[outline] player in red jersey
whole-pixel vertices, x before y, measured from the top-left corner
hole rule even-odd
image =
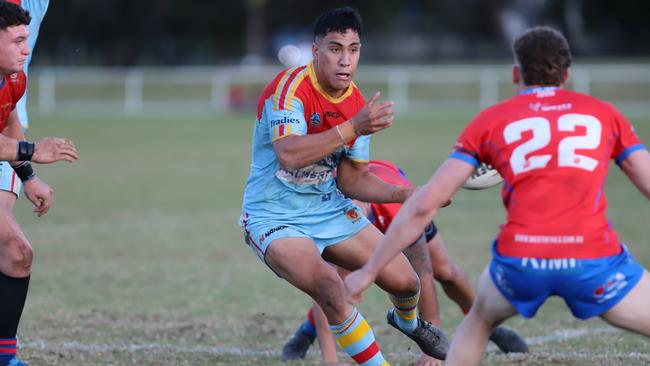
[[[547,27],[536,27],[516,39],[513,47],[516,61],[513,71],[513,79],[519,95],[483,111],[469,124],[461,135],[452,154],[425,186],[408,200],[372,257],[362,269],[349,275],[345,280],[348,298],[354,302],[371,282],[379,268],[413,240],[434,215],[471,174],[479,162],[490,163],[504,177],[503,200],[508,212],[507,222],[502,228],[493,247],[493,259],[480,278],[476,298],[469,314],[460,325],[453,340],[448,359],[450,365],[479,365],[489,333],[500,323],[518,313],[531,318],[548,296],[561,296],[577,318],[598,316],[615,326],[650,336],[650,274],[633,259],[605,218],[606,203],[603,188],[610,159],[614,159],[639,190],[650,200],[650,155],[625,117],[611,105],[589,96],[563,89],[569,75],[571,56],[567,41],[559,32]]]
[[[253,136],[252,163],[245,190],[240,221],[247,242],[256,255],[278,275],[314,299],[323,309],[340,346],[359,364],[366,366],[387,364],[375,340],[373,331],[360,312],[344,300],[342,279],[327,261],[352,270],[364,264],[383,235],[370,224],[350,198],[380,202],[403,202],[413,189],[386,184],[368,171],[370,135],[392,125],[393,103],[378,101],[379,92],[367,104],[353,82],[360,55],[362,22],[357,10],[347,7],[324,12],[314,23],[313,63],[283,71],[262,91]],[[424,353],[444,358],[448,344],[442,341],[442,334],[429,323],[417,317],[417,304],[419,297],[419,280],[405,257],[400,256],[386,266],[377,280],[378,285],[389,293],[394,306],[387,312],[392,325],[417,343]]]
[[[403,251],[420,279],[421,296],[418,307],[423,318],[436,326],[440,326],[440,316],[434,279],[441,284],[445,292],[460,308],[464,315],[468,313],[474,298],[473,291],[466,274],[449,258],[442,238],[433,222],[431,222],[417,241]],[[339,362],[331,333],[328,332],[326,317],[315,304],[310,310],[306,320],[284,346],[282,354],[284,360],[303,358],[317,334],[324,365],[334,365]],[[374,226],[384,234],[403,204],[397,203],[366,203],[356,201],[358,206]],[[405,173],[393,162],[372,160],[368,165],[369,171],[385,182],[401,186],[413,187]],[[504,352],[527,352],[527,346],[524,340],[513,331],[504,327],[498,327],[489,338]],[[440,361],[423,354],[415,365],[420,366],[429,366],[442,365]],[[339,272],[343,278],[348,272],[339,268]]]
[[[24,186],[25,195],[36,207],[34,211],[40,216],[46,214],[51,206],[53,192],[47,184],[35,175],[29,162],[50,163],[62,160],[73,162],[78,156],[74,144],[67,139],[55,138],[45,138],[35,143],[25,142],[20,122],[15,107],[25,90],[25,76],[22,70],[30,51],[27,43],[30,15],[20,7],[0,0],[0,160],[9,160],[17,174],[2,179],[22,179]],[[17,344],[16,333],[27,294],[32,262],[32,248],[17,222],[13,213],[13,207],[17,197],[13,192],[0,190],[0,298],[0,365],[20,366],[26,364],[15,357]]]

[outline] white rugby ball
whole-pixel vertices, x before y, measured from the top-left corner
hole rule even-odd
[[[498,172],[498,171],[488,164],[484,163],[480,163],[482,164],[476,168],[473,173],[462,186],[463,188],[473,190],[477,190],[489,188],[499,184],[503,181],[503,179]]]

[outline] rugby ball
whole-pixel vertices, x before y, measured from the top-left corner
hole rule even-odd
[[[463,188],[473,190],[477,190],[489,188],[499,184],[503,181],[503,179],[498,172],[498,171],[488,164],[482,162],[474,171],[473,173],[462,186]]]

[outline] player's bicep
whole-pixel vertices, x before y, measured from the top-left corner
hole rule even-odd
[[[474,170],[474,165],[469,162],[462,160],[453,158],[449,158],[443,163],[425,186],[424,188],[427,201],[436,207],[441,207],[446,204],[452,196],[472,174]]]
[[[9,114],[4,130],[1,132],[6,136],[21,140],[25,138],[22,132],[22,128],[18,114],[16,108]]]
[[[637,188],[650,200],[650,152],[645,149],[639,149],[628,155],[620,164],[621,168]]]

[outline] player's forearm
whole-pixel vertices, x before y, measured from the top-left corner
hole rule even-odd
[[[18,140],[5,136],[4,134],[0,134],[0,160],[5,161],[11,161],[15,160],[17,156],[18,146]]]
[[[299,136],[289,136],[274,142],[273,146],[277,157],[282,167],[287,170],[294,170],[306,167],[323,159],[334,152],[345,144],[350,142],[357,137],[350,123],[344,123],[339,129],[333,128],[323,132],[315,134],[310,134]]]
[[[340,171],[338,182],[339,189],[348,197],[366,202],[379,203],[394,203],[392,202],[402,203],[409,197],[413,190],[412,188],[389,184],[383,181],[373,174],[367,171],[357,173],[355,172],[348,173],[349,170],[345,170],[345,173]]]
[[[415,192],[412,197],[404,204],[391,224],[385,236],[380,243],[363,269],[375,276],[396,256],[418,239],[437,211],[437,206],[432,204],[428,205],[432,198],[427,199],[427,193],[424,188]]]

